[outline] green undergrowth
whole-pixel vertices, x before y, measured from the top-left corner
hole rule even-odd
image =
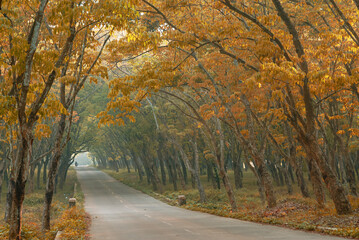
[[[318,208],[314,199],[301,197],[298,187],[293,184],[294,192],[292,195],[288,195],[285,187],[277,186],[275,188],[278,203],[276,207],[272,208],[266,208],[264,203],[261,202],[254,177],[249,172],[245,172],[243,188],[235,191],[238,210],[233,212],[228,202],[226,193],[223,187],[219,190],[213,189],[211,183],[208,183],[205,176],[201,176],[203,185],[204,185],[207,199],[207,203],[201,203],[197,189],[191,189],[191,183],[187,183],[187,189],[182,189],[174,192],[172,184],[167,184],[163,186],[162,193],[158,191],[154,192],[151,185],[148,184],[145,177],[140,183],[136,172],[129,173],[123,169],[118,172],[106,169],[103,171],[125,184],[143,192],[171,205],[177,205],[177,199],[178,195],[185,195],[187,204],[181,207],[191,210],[198,211],[221,216],[262,223],[282,226],[302,230],[319,232],[327,234],[359,239],[359,198],[350,197],[353,209],[353,213],[349,215],[337,215],[333,204],[329,199],[324,209]],[[229,172],[230,178],[233,178],[233,174]]]
[[[49,240],[54,239],[58,231],[62,232],[60,239],[77,239],[86,239],[87,237],[86,233],[90,223],[90,219],[85,212],[83,208],[84,201],[84,197],[77,179],[76,171],[70,167],[66,182],[63,189],[58,189],[54,196],[51,213],[51,230],[43,233],[41,230],[41,220],[42,216],[45,187],[42,183],[33,190],[33,192],[26,194],[23,207],[23,215],[22,238],[32,240]],[[8,239],[9,226],[1,218],[0,223],[0,239]],[[68,207],[68,201],[70,197],[75,197],[77,201],[77,206],[70,209]],[[5,212],[5,203],[6,189],[3,190],[0,206]]]

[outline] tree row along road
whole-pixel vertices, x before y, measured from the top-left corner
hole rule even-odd
[[[176,207],[170,206],[125,185],[102,172],[92,167],[77,167],[77,173],[82,189],[85,195],[85,205],[86,211],[92,216],[92,224],[90,232],[92,240],[98,240],[113,239],[140,240],[150,239],[163,240],[181,239],[212,240],[235,240],[274,239],[278,240],[283,239],[299,240],[340,239],[344,239],[299,231],[273,226],[259,224],[221,217],[211,215],[203,213],[190,211]]]

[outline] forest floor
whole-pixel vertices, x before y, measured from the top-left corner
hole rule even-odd
[[[90,219],[85,212],[83,206],[84,200],[84,196],[82,192],[76,176],[76,172],[73,168],[69,168],[68,174],[66,182],[63,189],[58,189],[54,197],[52,205],[51,226],[51,230],[44,233],[41,230],[41,221],[43,209],[45,186],[41,183],[39,189],[36,185],[33,193],[27,193],[25,197],[23,211],[23,215],[22,238],[25,240],[38,240],[43,239],[49,240],[54,239],[58,231],[61,231],[61,239],[87,239],[87,231],[90,225]],[[8,239],[9,226],[4,222],[2,214],[0,222],[0,239]],[[0,207],[4,215],[5,209],[6,189],[2,190]],[[77,201],[77,206],[74,208],[68,209],[68,199],[74,196]]]
[[[171,205],[177,205],[177,199],[178,195],[186,195],[187,204],[182,206],[187,209],[204,212],[221,216],[262,223],[277,225],[290,228],[323,233],[333,235],[359,239],[359,198],[349,197],[353,208],[353,213],[348,215],[337,215],[333,203],[327,195],[327,202],[324,209],[318,208],[314,198],[304,198],[300,195],[298,186],[293,184],[294,191],[292,195],[288,195],[286,187],[277,185],[275,188],[278,205],[274,208],[266,208],[260,199],[254,175],[250,172],[244,172],[243,184],[243,188],[235,190],[235,194],[238,207],[238,212],[232,212],[223,186],[219,189],[213,189],[212,184],[208,182],[206,176],[201,176],[203,185],[204,185],[207,199],[207,203],[200,203],[198,191],[192,187],[190,180],[185,189],[174,191],[172,184],[167,183],[163,188],[163,193],[152,191],[152,185],[148,185],[146,179],[139,183],[138,174],[134,172],[129,173],[123,169],[118,172],[110,170],[102,170],[121,182],[167,203]],[[233,173],[229,171],[229,175],[233,183]],[[179,189],[181,187],[178,181]],[[311,182],[307,181],[308,185]]]

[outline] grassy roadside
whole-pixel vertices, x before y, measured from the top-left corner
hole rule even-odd
[[[294,194],[290,196],[286,193],[286,187],[276,187],[276,195],[278,199],[278,206],[271,209],[265,208],[265,205],[260,200],[254,177],[248,171],[244,179],[244,188],[235,191],[238,208],[238,212],[232,212],[227,200],[226,194],[223,188],[219,190],[212,189],[204,175],[202,181],[205,187],[208,201],[205,203],[199,203],[199,195],[197,189],[192,189],[189,182],[187,190],[173,191],[172,185],[168,184],[163,187],[163,193],[153,192],[151,186],[147,184],[146,180],[139,182],[136,173],[128,173],[124,169],[117,172],[107,169],[103,171],[125,184],[130,186],[165,202],[172,205],[177,205],[177,196],[182,194],[186,195],[187,203],[184,208],[208,213],[221,216],[256,222],[283,226],[295,229],[299,229],[346,237],[359,239],[359,198],[349,197],[353,207],[353,213],[349,215],[341,216],[335,213],[334,205],[329,200],[324,209],[320,209],[316,207],[316,203],[314,199],[306,199],[302,198],[297,187],[293,183],[294,190]]]
[[[44,185],[40,185],[40,189],[35,189],[32,193],[27,193],[24,202],[22,235],[23,239],[35,240],[40,239],[48,240],[53,239],[58,231],[62,231],[61,239],[86,239],[86,233],[90,223],[90,221],[83,208],[84,197],[77,179],[76,172],[72,167],[68,173],[67,179],[63,189],[58,189],[52,204],[52,211],[51,215],[52,223],[50,231],[42,233],[41,228],[41,220],[43,209],[44,189]],[[1,215],[0,226],[0,239],[7,239],[9,227],[3,220]],[[75,208],[68,209],[68,199],[73,196],[77,199],[77,207]],[[4,214],[6,193],[4,188],[2,195],[0,206]],[[74,195],[74,187],[76,184],[76,191]]]

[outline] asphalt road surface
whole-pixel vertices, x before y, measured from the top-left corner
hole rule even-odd
[[[85,206],[86,210],[92,217],[92,225],[90,231],[91,239],[96,240],[198,240],[249,240],[266,239],[279,240],[283,239],[288,240],[326,240],[343,239],[341,238],[331,237],[318,234],[299,231],[273,226],[259,224],[227,218],[215,216],[208,214],[186,210],[181,208],[170,206],[123,184],[104,173],[92,167],[76,167],[79,180],[83,191],[85,195]]]

